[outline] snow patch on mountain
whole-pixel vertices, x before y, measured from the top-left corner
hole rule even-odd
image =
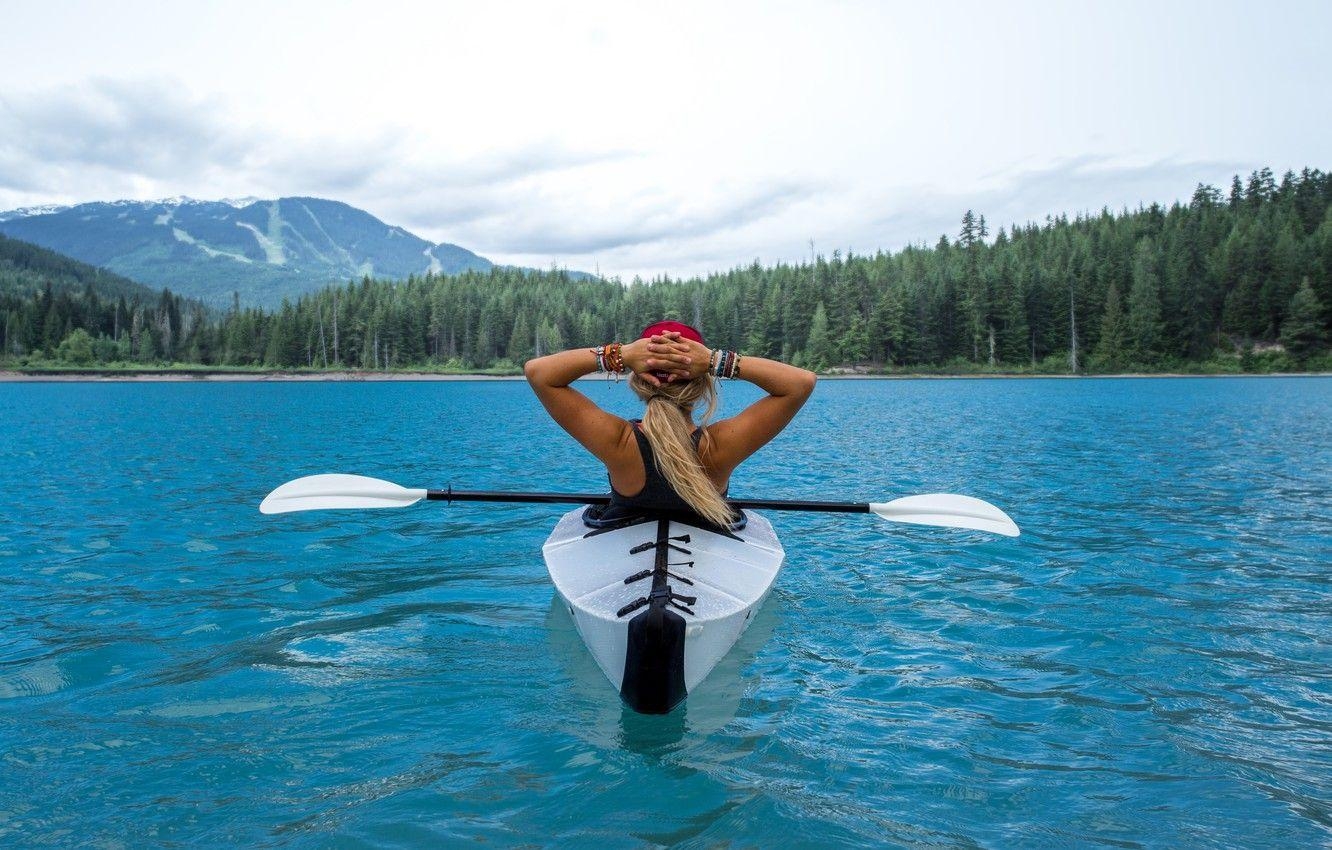
[[[172,232],[175,239],[180,242],[194,246],[210,257],[224,257],[249,264],[254,261],[243,255],[215,249],[199,241],[182,229],[173,227]]]
[[[70,205],[48,204],[18,208],[10,211],[0,212],[0,221],[10,220],[57,213],[69,209]]]
[[[253,225],[246,222],[236,222],[237,226],[249,230],[254,236],[260,246],[265,252],[267,263],[280,266],[285,265],[286,259],[282,244],[270,238]]]
[[[346,267],[351,268],[357,265],[350,252],[336,242],[327,232],[318,218],[309,208],[306,204],[297,202],[298,206],[307,214],[317,231],[324,237],[327,242],[337,253]],[[311,249],[324,259],[324,255],[311,245]]]
[[[423,250],[423,254],[427,257],[429,262],[426,270],[426,274],[437,274],[441,272],[443,268],[442,264],[438,258],[432,253],[434,246],[429,246]]]

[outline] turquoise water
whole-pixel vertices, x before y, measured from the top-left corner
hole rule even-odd
[[[1005,508],[1024,529],[1020,539],[890,525],[865,516],[772,514],[789,561],[755,626],[681,710],[663,718],[628,714],[553,601],[538,550],[561,508],[420,505],[404,510],[260,516],[255,506],[279,482],[320,471],[360,472],[412,486],[590,490],[603,483],[594,463],[548,422],[522,383],[0,384],[0,607],[0,842],[8,846],[518,846],[1285,847],[1332,844],[1332,378],[823,382],[796,424],[734,477],[735,496],[880,500],[942,490],[980,496]],[[633,409],[624,386],[588,384],[590,394],[625,413]],[[726,387],[728,409],[748,398],[747,387]]]

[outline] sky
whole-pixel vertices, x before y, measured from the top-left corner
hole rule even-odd
[[[1199,181],[1225,188],[1236,172],[1332,167],[1332,63],[1326,59],[1332,2],[835,2],[338,2],[105,2],[0,0],[7,38],[0,54],[0,210],[40,204],[185,196],[201,199],[306,195],[342,200],[428,239],[459,244],[496,262],[594,271],[624,279],[703,274],[752,263],[800,262],[812,253],[892,251],[955,234],[966,209],[985,215],[992,227],[1188,198]]]

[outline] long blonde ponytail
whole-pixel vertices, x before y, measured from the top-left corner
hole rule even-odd
[[[701,464],[692,437],[693,426],[691,415],[696,404],[702,400],[706,406],[699,426],[704,427],[715,411],[717,400],[715,382],[711,375],[704,375],[692,381],[654,386],[636,374],[630,378],[630,387],[647,404],[641,427],[650,444],[659,470],[677,494],[694,509],[697,514],[713,524],[724,527],[734,520],[733,512],[711,482]]]

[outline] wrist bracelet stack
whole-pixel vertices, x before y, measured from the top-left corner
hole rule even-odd
[[[711,352],[708,371],[716,377],[722,378],[733,379],[740,377],[740,366],[741,356],[738,352],[716,349]]]
[[[608,344],[598,346],[589,350],[596,356],[596,371],[606,373],[622,374],[625,368],[622,353],[622,342],[613,342]]]

